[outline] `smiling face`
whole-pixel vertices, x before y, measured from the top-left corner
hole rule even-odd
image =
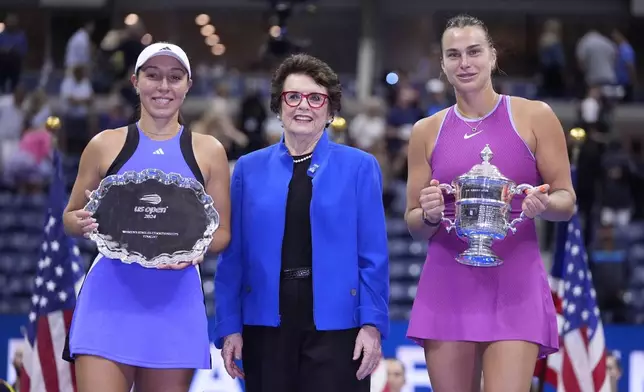
[[[448,80],[457,91],[466,92],[478,91],[491,82],[491,72],[496,64],[496,51],[491,46],[486,32],[480,26],[468,26],[463,28],[456,27],[447,29],[444,33],[442,39],[442,68]]]
[[[177,114],[192,83],[192,79],[189,79],[187,71],[179,61],[173,57],[166,55],[160,55],[151,58],[142,66],[137,74],[132,76],[132,83],[138,90],[142,107],[154,118],[169,118]]]
[[[293,134],[297,136],[314,135],[323,131],[327,123],[332,120],[329,108],[328,92],[326,88],[316,83],[311,77],[301,74],[291,74],[284,80],[280,114],[284,127],[285,131]]]

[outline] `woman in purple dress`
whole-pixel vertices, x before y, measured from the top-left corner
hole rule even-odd
[[[511,218],[517,218],[522,211],[529,218],[539,217],[552,221],[566,221],[572,217],[576,197],[572,186],[565,136],[560,123],[550,107],[542,102],[498,94],[493,88],[491,74],[496,67],[496,51],[485,26],[480,20],[469,16],[458,16],[449,21],[442,38],[442,69],[455,90],[458,103],[414,124],[408,154],[409,169],[406,218],[410,233],[416,240],[429,241],[427,257],[412,310],[408,336],[424,347],[432,388],[437,392],[479,392],[482,373],[486,392],[523,392],[529,389],[537,358],[558,351],[558,335],[556,315],[538,245],[534,221],[528,218],[518,225],[517,233],[494,243],[493,250],[505,262],[499,266],[484,268],[457,263],[454,258],[467,248],[467,244],[441,225],[441,214],[454,218],[454,197],[441,194],[438,183],[448,183],[481,162],[481,152],[488,144],[494,153],[493,163],[506,176],[518,184],[526,183],[539,187],[524,196],[515,196],[511,206]]]

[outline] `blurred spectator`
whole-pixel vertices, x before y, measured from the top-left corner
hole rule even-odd
[[[541,83],[540,88],[540,96],[544,98],[549,98],[553,97],[558,98],[564,96],[565,92],[564,72],[565,68],[565,57],[561,35],[561,24],[558,20],[550,19],[545,22],[543,30],[539,40],[539,55]]]
[[[24,190],[42,190],[52,173],[52,165],[50,157],[52,149],[52,137],[49,131],[43,128],[40,129],[32,129],[25,132],[21,139],[17,149],[10,155],[4,165],[4,181],[11,186]]]
[[[245,134],[232,125],[230,119],[216,112],[205,112],[201,118],[191,124],[190,128],[193,132],[210,135],[216,138],[223,146],[227,153],[228,159],[232,161],[236,160],[239,156],[233,151],[239,151],[248,145],[248,139]]]
[[[94,94],[91,82],[87,74],[87,69],[82,66],[77,66],[72,69],[71,74],[65,76],[61,86],[60,97],[62,101],[63,125],[64,129],[64,146],[66,151],[70,153],[80,155],[87,143],[91,138],[89,117],[94,98]]]
[[[405,374],[405,368],[403,363],[399,360],[394,358],[390,358],[385,361],[387,366],[387,392],[401,392],[406,383]]]
[[[618,392],[618,383],[622,376],[622,372],[621,363],[619,359],[615,353],[609,353],[606,357],[606,364],[607,368],[606,371],[608,376],[610,380],[610,392]]]
[[[92,51],[93,53],[91,37],[94,31],[95,25],[93,21],[88,21],[71,36],[67,43],[65,57],[65,65],[67,70],[72,71],[74,67],[81,66],[89,70],[92,64]]]
[[[146,47],[140,40],[145,33],[145,29],[141,22],[131,26],[127,26],[121,31],[110,37],[110,39],[118,41],[116,47],[113,51],[109,51],[114,69],[116,79],[124,79],[129,78],[130,72],[135,66],[138,55]]]
[[[26,98],[26,91],[22,85],[19,85],[12,94],[0,97],[0,124],[3,124],[0,128],[0,144],[6,141],[18,141],[24,128],[25,118],[25,111],[23,108]]]
[[[398,161],[403,156],[406,165],[406,149],[413,125],[419,120],[424,117],[424,112],[418,106],[418,101],[419,93],[412,87],[405,84],[401,84],[396,93],[396,102],[394,106],[390,108],[387,118],[387,131],[386,135],[389,157],[392,162]],[[406,179],[406,168],[404,164],[396,174],[395,172],[395,176],[401,179]]]
[[[271,145],[279,142],[281,138],[283,133],[283,129],[281,121],[275,116],[269,116],[266,122],[265,127],[265,132],[268,144]]]
[[[600,100],[601,96],[601,90],[597,87],[590,87],[587,92],[587,94],[581,104],[581,118],[584,123],[588,127],[596,127],[599,120],[600,113],[601,109],[601,104]]]
[[[589,255],[591,261],[590,265],[596,292],[597,303],[602,313],[602,318],[606,323],[623,322],[626,318],[626,307],[623,300],[626,283],[627,269],[627,244],[617,235],[618,231],[611,225],[603,225],[598,228],[596,238]]]
[[[612,33],[612,37],[617,46],[617,55],[615,68],[617,83],[623,88],[624,92],[623,101],[632,101],[634,97],[634,87],[637,82],[637,76],[635,56],[635,52],[633,48],[622,33],[622,32],[616,29]]]
[[[240,130],[245,134],[248,139],[248,145],[239,153],[242,155],[262,148],[266,146],[266,140],[264,128],[267,117],[267,111],[259,91],[253,88],[249,88],[241,103],[240,107],[239,118]]]
[[[613,141],[609,145],[607,150],[602,160],[603,170],[601,196],[601,214],[600,218],[602,225],[619,226],[625,226],[630,222],[633,204],[631,185],[631,163],[628,156],[625,154],[621,145],[618,141]]]
[[[356,147],[366,151],[371,152],[375,145],[377,143],[384,138],[386,131],[386,121],[385,116],[386,110],[383,102],[379,98],[371,97],[362,104],[362,109],[351,121],[349,125],[349,135],[353,143]]]
[[[411,80],[414,85],[423,85],[427,80],[440,78],[441,72],[441,49],[440,44],[435,43],[430,46],[426,54],[423,54],[419,60],[415,69],[411,76]]]
[[[45,126],[47,119],[52,113],[48,98],[44,90],[38,89],[30,95],[27,101],[25,111],[25,122],[27,128],[41,128]]]
[[[17,16],[13,14],[8,14],[4,21],[5,27],[4,31],[0,31],[0,94],[13,92],[19,83],[23,65],[23,60],[27,52],[27,39],[25,33],[19,27],[19,21]]]
[[[107,110],[101,114],[99,122],[99,130],[112,129],[122,127],[128,124],[131,115],[122,101],[119,95],[113,94],[109,99]]]
[[[576,54],[579,68],[583,74],[587,87],[594,86],[613,85],[617,82],[615,70],[614,66],[617,54],[614,43],[608,38],[593,28],[583,36],[578,42],[576,49]]]
[[[632,179],[632,186],[634,205],[633,216],[631,217],[635,220],[644,220],[644,152],[642,148],[642,140],[635,138],[631,142],[631,170],[633,174]]]
[[[439,79],[432,79],[427,82],[426,87],[427,90],[430,95],[429,99],[429,103],[427,112],[427,116],[431,116],[436,113],[442,110],[447,108],[450,104],[446,92],[445,84]]]
[[[199,131],[213,136],[219,140],[225,147],[229,160],[236,160],[248,145],[249,141],[249,137],[235,126],[233,119],[233,110],[228,86],[223,83],[216,86],[215,91],[215,95],[212,99],[210,106],[204,113],[201,120],[197,122],[196,126]]]
[[[12,361],[12,365],[14,368],[16,375],[18,375],[17,379],[13,385],[12,386],[15,392],[20,392],[19,377],[20,374],[23,367],[23,355],[24,355],[22,346],[19,349],[15,351],[14,356]],[[30,392],[28,391],[23,391],[26,392]]]

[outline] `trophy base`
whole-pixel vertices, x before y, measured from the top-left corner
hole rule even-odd
[[[468,249],[457,256],[456,259],[459,263],[466,265],[480,267],[492,267],[502,265],[504,261],[496,255],[491,248],[494,239],[486,236],[473,236],[468,238]]]

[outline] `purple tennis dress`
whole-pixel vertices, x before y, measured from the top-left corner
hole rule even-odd
[[[124,364],[148,368],[178,368],[207,369],[211,367],[208,327],[200,274],[198,267],[190,267],[176,271],[143,268],[137,264],[126,264],[118,260],[99,255],[89,269],[78,298],[69,335],[69,353],[72,357],[83,354],[95,355]],[[139,171],[151,168],[195,178],[196,163],[192,149],[190,132],[182,130],[174,138],[164,141],[152,141],[135,126],[130,126],[126,142],[115,162],[120,164],[119,174],[129,170]]]
[[[468,247],[453,231],[448,234],[443,225],[429,242],[426,261],[421,275],[408,329],[408,337],[421,345],[424,339],[443,341],[470,341],[483,342],[507,340],[522,340],[538,344],[540,358],[558,351],[558,333],[555,308],[539,250],[534,220],[527,219],[518,225],[516,234],[509,233],[505,240],[496,241],[493,247],[494,252],[505,261],[502,265],[494,267],[476,267],[460,264],[454,258]],[[465,119],[451,106],[442,123],[431,159],[433,177],[443,183],[450,183],[455,178],[469,171],[473,165],[481,163],[480,153],[488,143],[494,154],[492,161],[504,175],[519,184],[540,185],[541,181],[534,156],[515,128],[511,114],[509,96],[502,96],[494,110],[480,119]],[[445,217],[454,218],[454,196],[445,196]],[[523,195],[516,195],[513,200],[511,218],[516,218],[520,214]],[[471,131],[480,122],[477,134]]]

